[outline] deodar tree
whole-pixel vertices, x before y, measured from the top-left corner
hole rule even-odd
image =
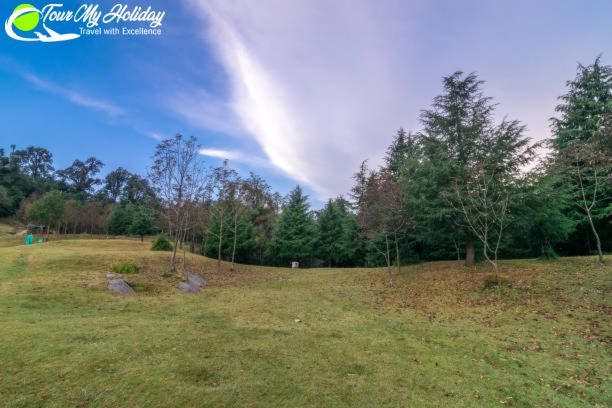
[[[310,207],[307,201],[308,196],[304,195],[301,188],[298,186],[291,191],[286,203],[283,207],[281,214],[275,227],[270,247],[270,251],[277,264],[283,266],[289,266],[291,261],[297,261],[303,264],[307,263],[311,260],[316,239],[316,226],[311,214]]]
[[[157,145],[153,158],[154,162],[149,173],[151,183],[164,207],[164,215],[168,226],[168,230],[173,242],[173,250],[170,264],[172,270],[176,270],[176,255],[179,244],[184,238],[191,219],[194,204],[202,199],[206,191],[206,174],[199,151],[200,147],[195,137],[185,138],[178,133],[174,138],[164,140]]]
[[[612,212],[610,204],[612,196],[608,195],[611,191],[610,184],[612,180],[612,158],[609,147],[601,140],[593,138],[585,142],[577,141],[570,141],[559,157],[560,169],[566,176],[566,181],[574,195],[576,204],[585,215],[594,237],[599,263],[604,264],[604,258],[601,239],[596,226],[596,220],[605,220]]]
[[[282,200],[282,197],[277,193],[272,193],[270,185],[261,177],[251,173],[244,183],[245,190],[244,197],[244,202],[248,210],[247,212],[252,228],[251,242],[252,246],[248,259],[252,262],[262,264],[265,262],[268,248],[272,238],[275,224],[277,220]]]
[[[553,132],[552,145],[556,165],[551,167],[552,172],[562,175],[564,187],[569,189],[574,198],[575,206],[582,211],[577,215],[582,226],[588,225],[588,229],[581,228],[583,232],[591,234],[595,239],[596,248],[600,263],[604,262],[602,243],[599,230],[606,229],[610,212],[610,202],[612,195],[610,141],[610,117],[612,117],[612,66],[602,64],[599,56],[592,65],[579,64],[576,78],[567,82],[567,93],[559,98],[561,102],[556,108],[559,116],[551,119]],[[582,241],[587,241],[583,235]]]
[[[354,266],[358,260],[356,254],[358,249],[357,234],[357,228],[355,217],[349,210],[349,203],[341,197],[334,200],[329,200],[323,209],[318,212],[317,223],[317,230],[318,235],[316,248],[317,256],[325,262],[328,267],[337,267]]]
[[[558,175],[548,171],[551,161],[547,159],[526,174],[519,187],[519,197],[513,201],[512,211],[516,214],[510,227],[510,233],[514,238],[511,243],[512,247],[519,249],[523,247],[535,256],[539,251],[539,257],[543,259],[556,259],[558,256],[554,248],[557,244],[565,241],[575,228],[575,221],[567,213],[567,209],[572,206],[571,195],[567,188],[560,188],[563,179]]]
[[[435,98],[430,108],[422,111],[421,118],[423,129],[420,134],[423,156],[423,169],[421,178],[430,185],[423,191],[427,204],[423,209],[424,220],[432,232],[437,232],[438,236],[454,243],[465,242],[466,254],[465,263],[467,267],[474,263],[473,231],[469,228],[458,226],[453,221],[462,215],[448,205],[440,193],[450,190],[456,184],[461,184],[468,180],[472,167],[479,162],[479,150],[483,142],[483,137],[491,125],[494,106],[490,97],[484,96],[482,89],[483,83],[474,73],[466,74],[458,70],[451,75],[443,78],[443,93]]]

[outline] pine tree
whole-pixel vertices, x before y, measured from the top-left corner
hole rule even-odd
[[[303,264],[308,264],[311,259],[316,238],[316,230],[314,221],[310,212],[309,205],[307,201],[308,197],[304,195],[299,185],[290,194],[287,203],[284,207],[281,215],[275,228],[270,248],[271,254],[277,264],[285,266],[290,264],[293,261],[298,261]]]
[[[385,161],[386,167],[394,176],[398,177],[401,164],[407,153],[408,148],[407,145],[407,136],[405,130],[402,128],[400,128],[388,149],[385,157]]]
[[[592,65],[586,66],[579,64],[576,79],[567,82],[568,92],[559,98],[562,102],[555,108],[560,114],[558,118],[551,118],[554,135],[552,141],[555,164],[550,171],[563,176],[563,185],[573,193],[574,211],[569,210],[578,223],[576,232],[571,238],[567,246],[576,248],[583,247],[585,242],[590,250],[589,240],[594,239],[600,262],[603,262],[603,245],[611,240],[612,230],[607,219],[610,212],[612,192],[610,157],[610,142],[605,137],[607,116],[612,115],[612,66],[602,64],[599,56]]]
[[[221,255],[221,259],[229,259],[229,243],[231,243],[232,235],[226,212],[217,209],[211,213],[212,215],[207,227],[206,238],[206,250],[205,255],[216,259],[219,257],[219,252]],[[218,202],[214,204],[217,206],[224,205],[225,203]],[[221,217],[225,218],[223,222],[221,222]],[[218,243],[220,239],[222,243]]]
[[[510,219],[510,208],[516,196],[523,175],[521,171],[534,157],[536,145],[531,145],[529,139],[524,136],[525,127],[517,121],[504,120],[499,125],[485,128],[481,136],[484,143],[474,156],[474,164],[469,166],[466,179],[454,179],[452,189],[443,192],[445,199],[460,215],[455,225],[466,227],[481,243],[483,257],[493,266],[499,286],[501,285],[498,263],[499,252],[502,244],[507,238],[507,229]]]
[[[548,162],[530,172],[518,188],[521,192],[511,205],[511,219],[508,232],[512,240],[506,252],[514,257],[537,256],[544,259],[556,259],[555,246],[568,238],[575,228],[575,222],[568,214],[567,209],[571,207],[571,196],[567,188],[561,188],[562,184],[558,175],[547,172]]]
[[[236,244],[235,261],[241,263],[245,263],[250,261],[255,244],[254,240],[253,225],[249,214],[245,212],[240,215],[240,219],[236,226]],[[206,241],[207,242],[205,255],[213,258],[217,258],[219,250],[219,234],[220,224],[216,215],[213,215],[208,226]],[[226,221],[223,226],[221,246],[221,259],[231,260],[234,249],[234,225]]]
[[[148,209],[144,208],[138,208],[134,213],[131,224],[129,227],[129,233],[140,236],[142,242],[144,239],[144,235],[149,235],[155,233],[156,230],[153,222],[153,218],[151,213]]]
[[[417,137],[410,133],[406,133],[404,129],[400,128],[397,133],[391,144],[387,150],[385,158],[385,167],[389,173],[391,173],[396,179],[399,178],[407,160],[414,156],[415,153],[418,148]]]
[[[354,216],[348,210],[348,203],[342,197],[337,199],[328,201],[323,209],[319,212],[317,222],[318,231],[317,246],[317,255],[325,262],[327,266],[351,266],[356,264],[354,258],[357,247],[357,230]]]
[[[474,264],[474,234],[467,228],[458,227],[455,222],[461,215],[447,203],[440,193],[452,189],[453,183],[463,183],[467,180],[470,170],[477,162],[486,141],[485,136],[492,125],[492,115],[495,107],[490,97],[484,96],[482,89],[483,82],[473,73],[465,75],[460,70],[443,79],[443,93],[434,98],[432,106],[421,113],[423,128],[420,138],[423,154],[423,160],[420,177],[419,196],[423,202],[421,223],[427,236],[420,238],[438,248],[453,245],[458,247],[459,242],[466,242],[466,265]]]
[[[567,93],[559,97],[561,103],[554,109],[560,114],[558,118],[551,118],[554,135],[552,143],[555,150],[559,151],[567,147],[571,141],[580,141],[584,142],[590,139],[599,127],[598,121],[607,114],[612,113],[612,66],[601,64],[601,57],[597,57],[593,64],[585,66],[581,64],[578,65],[578,71],[575,79],[567,81]]]
[[[129,203],[123,203],[115,206],[110,215],[107,223],[108,233],[112,235],[126,235],[130,232],[130,228],[134,220],[135,212],[134,206]]]

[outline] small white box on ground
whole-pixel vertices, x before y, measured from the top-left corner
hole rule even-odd
[[[297,261],[292,261],[291,266],[292,270],[293,269],[299,268],[299,262]]]

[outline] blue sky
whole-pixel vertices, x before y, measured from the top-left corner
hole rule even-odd
[[[553,115],[557,96],[564,92],[564,82],[574,76],[577,62],[589,63],[601,52],[606,63],[612,62],[612,1],[350,1],[346,0],[262,1],[185,0],[181,1],[121,2],[130,6],[150,6],[165,11],[161,36],[83,36],[75,40],[53,43],[13,41],[0,27],[0,88],[2,101],[0,147],[40,145],[53,151],[58,169],[67,166],[75,159],[95,155],[106,164],[105,171],[121,166],[144,175],[157,139],[179,133],[199,136],[208,164],[217,165],[226,156],[243,174],[251,170],[263,176],[283,194],[300,182],[316,203],[348,190],[352,175],[363,158],[376,165],[398,127],[418,131],[418,114],[440,90],[440,78],[456,70],[475,71],[486,81],[486,90],[499,104],[499,114],[524,121],[533,140],[548,137],[548,118]],[[80,24],[48,21],[47,26],[62,33],[77,31]],[[6,20],[20,1],[1,0],[0,21]],[[63,1],[64,9],[77,9],[84,1]],[[34,0],[29,2],[40,9],[49,2]],[[122,23],[116,26],[140,27],[143,23]],[[100,7],[107,9],[116,2],[100,2]]]

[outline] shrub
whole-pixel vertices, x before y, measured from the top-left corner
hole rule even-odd
[[[559,257],[556,253],[552,247],[548,246],[544,248],[543,248],[541,254],[539,258],[541,260],[557,260]]]
[[[152,248],[150,248],[154,251],[172,251],[173,249],[172,245],[168,239],[165,235],[159,235],[153,243]]]
[[[112,265],[112,268],[113,272],[120,274],[135,274],[139,272],[141,267],[139,265],[128,263],[120,263]]]
[[[134,207],[130,204],[125,205],[120,205],[115,207],[112,211],[107,221],[108,231],[111,235],[127,235],[134,218]]]

